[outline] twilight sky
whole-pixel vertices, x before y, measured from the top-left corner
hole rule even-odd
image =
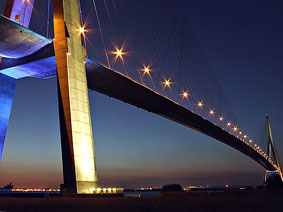
[[[213,139],[171,121],[95,92],[89,91],[94,140],[98,177],[101,185],[129,187],[160,186],[166,183],[179,183],[183,185],[214,185],[235,184],[254,185],[263,183],[264,170],[260,165],[241,153]],[[212,69],[223,89],[242,126],[246,128],[250,135],[259,135],[265,120],[265,114],[269,113],[274,137],[278,152],[282,162],[283,154],[283,115],[282,111],[283,105],[282,93],[283,89],[283,61],[283,16],[283,3],[279,0],[213,0],[180,0],[183,11],[201,47],[205,53]],[[61,153],[59,127],[56,79],[41,80],[27,78],[18,81],[2,160],[0,164],[0,187],[11,181],[17,187],[58,187],[63,182],[62,175]],[[38,22],[33,20],[30,27],[36,31],[41,27]],[[5,3],[1,0],[0,11],[2,15]]]

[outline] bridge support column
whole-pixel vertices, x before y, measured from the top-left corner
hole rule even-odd
[[[7,129],[10,116],[10,114],[12,106],[14,94],[15,89],[17,80],[15,79],[2,74],[0,74],[0,109],[0,158],[1,161],[3,151],[6,134]]]
[[[7,0],[6,5],[5,11],[4,12],[4,16],[5,16],[18,23],[28,28],[30,23],[31,16],[34,2],[34,0]]]
[[[54,19],[54,30],[55,38],[54,43],[57,67],[59,100],[60,125],[61,131],[61,138],[64,182],[62,190],[66,192],[77,193],[91,193],[91,188],[97,187],[97,179],[92,130],[90,114],[88,92],[85,65],[85,54],[81,39],[80,28],[81,24],[80,19],[78,0],[58,0],[53,1]]]
[[[273,154],[277,169],[276,171],[272,171],[266,170],[265,178],[265,182],[264,183],[266,188],[269,189],[283,189],[283,180],[279,161],[278,156],[274,143],[272,135],[271,128],[268,115],[266,115],[266,119],[268,135],[268,141],[267,150],[268,156],[270,159],[272,154]]]

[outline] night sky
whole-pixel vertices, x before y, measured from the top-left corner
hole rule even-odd
[[[189,185],[255,185],[263,183],[264,169],[250,158],[218,141],[171,121],[95,92],[89,91],[96,160],[99,181],[101,185],[110,186],[133,187],[158,186],[170,183],[179,183],[184,186]],[[282,84],[283,54],[283,2],[279,0],[197,0],[180,0],[181,7],[201,47],[205,54],[213,72],[221,85],[241,124],[251,135],[260,137],[265,121],[265,114],[269,113],[274,138],[281,161],[283,160],[283,113]],[[50,187],[58,188],[59,184],[63,183],[58,110],[56,78],[44,80],[26,78],[18,81],[2,159],[0,166],[0,186],[12,182],[17,187]],[[41,28],[38,22],[32,21],[31,28],[36,31]],[[0,7],[1,15],[6,1],[2,0]]]

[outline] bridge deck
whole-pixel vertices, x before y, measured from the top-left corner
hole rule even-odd
[[[161,116],[186,126],[214,138],[238,150],[251,158],[268,170],[275,170],[272,164],[250,146],[228,132],[207,120],[192,112],[175,102],[144,86],[115,71],[109,69],[103,66],[88,60],[87,63],[87,76],[89,89],[96,91],[120,100]]]
[[[0,46],[1,50],[0,53],[0,57],[13,58],[15,59],[27,56],[37,51],[48,44],[52,43],[52,41],[24,27],[17,23],[12,21],[4,16],[0,15]]]

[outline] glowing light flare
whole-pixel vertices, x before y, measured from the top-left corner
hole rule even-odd
[[[236,127],[234,127],[233,130],[235,132],[237,132],[238,128]]]
[[[148,75],[150,76],[150,72],[152,71],[149,66],[142,66],[145,68],[141,69],[143,72],[143,76]]]
[[[252,140],[250,138],[249,142],[252,143]]]
[[[80,33],[84,35],[86,31],[84,27],[80,27],[79,32],[80,30]]]
[[[202,101],[199,101],[197,104],[198,108],[203,108],[204,105]]]
[[[124,46],[123,46],[120,48],[116,46],[114,46],[115,50],[116,51],[111,51],[110,54],[115,55],[114,60],[114,65],[119,57],[122,61],[124,61],[124,60],[123,56],[128,54],[126,53],[128,52],[124,52]]]
[[[227,122],[227,126],[230,127],[231,125],[231,123],[229,122]]]
[[[121,56],[125,53],[121,52],[123,51],[118,49],[115,53],[118,57],[123,57]]]
[[[82,35],[85,40],[86,36],[86,32],[88,32],[87,28],[86,30],[86,25],[82,25],[84,26],[77,26],[80,27],[76,30],[78,31],[80,35]]]
[[[247,135],[242,136],[244,137],[245,140],[247,137]]]
[[[240,130],[239,134],[242,135],[242,132]]]
[[[165,87],[167,87],[171,88],[172,81],[171,83],[170,79],[165,79],[163,83],[164,88]]]
[[[182,96],[182,98],[188,98],[189,94],[186,90],[186,93],[185,91],[181,94]]]
[[[214,110],[210,110],[209,113],[210,115],[214,115],[215,113],[215,111]]]
[[[219,121],[223,121],[225,119],[223,117],[219,117]]]

